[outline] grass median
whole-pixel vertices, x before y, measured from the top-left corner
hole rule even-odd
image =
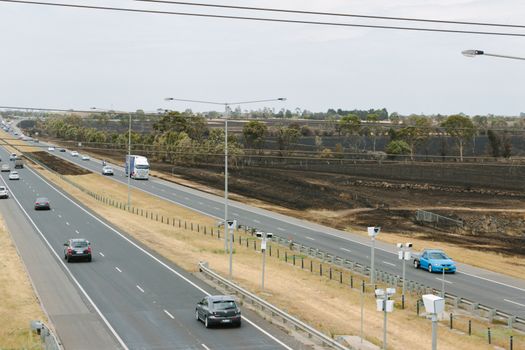
[[[38,336],[30,331],[30,320],[36,320],[47,321],[43,311],[30,283],[27,273],[14,245],[2,217],[0,217],[0,320],[0,349],[43,349],[42,345]]]
[[[340,284],[337,279],[331,280],[283,261],[284,249],[280,259],[273,257],[267,259],[265,289],[263,294],[260,288],[261,255],[250,245],[239,245],[236,241],[233,272],[235,281],[247,288],[259,294],[272,303],[330,335],[358,335],[360,327],[360,293],[344,284]],[[98,195],[123,203],[127,202],[127,186],[95,174],[59,177],[55,174],[36,166],[40,173],[100,215],[147,246],[189,271],[196,272],[199,261],[208,261],[211,268],[225,276],[228,274],[228,260],[224,250],[224,242],[214,237],[186,229],[177,225],[169,225],[105,204],[70,183],[73,182]],[[388,327],[389,349],[419,349],[430,346],[431,338],[431,325],[429,321],[417,316],[412,308],[408,310],[396,310],[388,316]],[[137,190],[132,190],[132,206],[150,212],[156,212],[160,217],[181,218],[201,227],[214,227],[216,220]],[[439,330],[439,349],[493,349],[482,336],[468,336],[456,331],[450,331],[443,325]],[[366,339],[380,345],[382,337],[383,314],[375,310],[375,299],[369,295],[364,298],[365,310],[364,326]],[[497,334],[503,332],[495,327],[493,344],[497,342]],[[95,249],[98,242],[93,242]]]

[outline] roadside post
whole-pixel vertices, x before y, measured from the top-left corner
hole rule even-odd
[[[438,315],[442,313],[444,310],[445,303],[445,299],[432,294],[427,294],[422,296],[425,308],[427,313],[431,316],[432,326],[432,350],[437,350],[437,327]]]
[[[228,220],[226,223],[225,228],[225,232],[226,230],[226,225],[228,230],[228,235],[229,255],[229,276],[231,280],[232,278],[232,264],[233,244],[232,239],[234,230],[237,226],[237,221],[235,220]]]
[[[405,305],[405,289],[406,285],[405,270],[406,270],[405,265],[405,261],[411,259],[411,252],[410,250],[412,246],[412,243],[397,243],[398,253],[398,258],[403,261],[402,264],[402,297],[401,295],[402,301],[402,309],[404,309]]]
[[[256,234],[257,238],[261,239],[261,244],[262,262],[262,266],[261,285],[261,289],[264,290],[265,272],[265,260],[267,245],[267,240],[272,238],[273,237],[273,233],[258,231],[256,231]]]
[[[377,226],[375,227],[369,227],[367,228],[368,232],[368,236],[371,237],[372,244],[371,247],[371,270],[370,281],[373,286],[375,283],[375,269],[374,264],[375,244],[375,238],[379,233],[381,228]]]
[[[394,300],[389,300],[396,292],[395,288],[387,288],[385,289],[375,289],[377,311],[381,311],[384,313],[383,332],[383,345],[382,349],[387,350],[387,313],[393,312],[394,306]]]

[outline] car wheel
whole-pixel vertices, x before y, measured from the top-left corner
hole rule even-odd
[[[433,271],[432,272],[432,267],[430,263],[428,266],[428,272],[432,273]]]
[[[198,321],[200,321],[198,310],[196,310],[195,313],[195,319]]]
[[[64,259],[67,260],[67,254],[64,254]]]
[[[68,257],[67,256],[66,260],[69,264],[71,261],[72,260]]]
[[[418,261],[416,260],[414,260],[414,264],[413,264],[415,269],[419,269],[420,266]]]
[[[210,328],[210,325],[208,321],[208,317],[206,315],[204,322],[206,328]]]
[[[241,326],[241,322],[239,319],[239,321],[235,326],[238,328],[242,327]]]

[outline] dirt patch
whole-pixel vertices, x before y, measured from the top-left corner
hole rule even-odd
[[[62,175],[84,175],[91,174],[91,172],[72,163],[66,161],[51,154],[47,152],[41,151],[36,152],[32,152],[29,156],[30,158],[34,158],[38,161],[44,164],[51,169],[56,172]]]

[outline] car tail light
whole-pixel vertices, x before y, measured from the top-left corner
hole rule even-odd
[[[90,253],[91,253],[91,247],[88,247],[87,252]]]
[[[69,246],[67,249],[67,254],[71,254],[72,252],[72,250]]]

